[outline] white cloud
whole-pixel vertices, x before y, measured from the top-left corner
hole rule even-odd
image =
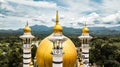
[[[10,4],[3,0],[0,0],[1,5],[0,3],[0,9],[4,9],[10,11],[15,11],[11,5],[8,5]]]
[[[110,15],[103,18],[103,22],[118,22],[116,21],[117,17],[117,16],[113,14],[114,15]]]
[[[111,24],[117,24],[120,20],[120,12],[113,14],[107,16],[103,18],[102,19],[103,22],[107,23],[111,22]]]
[[[38,24],[39,25],[53,26],[55,24],[53,20],[51,19],[55,19],[55,12],[57,8],[59,10],[59,14],[60,20],[59,20],[61,25],[64,26],[77,28],[82,27],[86,20],[88,26],[105,26],[118,25],[118,23],[120,20],[120,11],[119,13],[120,9],[119,7],[120,5],[118,0],[110,0],[112,1],[106,0],[102,0],[102,2],[101,3],[97,3],[90,0],[65,0],[60,4],[65,4],[66,6],[61,5],[63,6],[58,5],[58,3],[50,1],[51,2],[46,1],[42,1],[24,0],[0,0],[0,3],[2,3],[2,7],[0,4],[0,7],[5,8],[10,11],[12,13],[6,12],[5,16],[4,13],[0,13],[0,24],[2,24],[2,28],[1,26],[0,28],[9,29],[7,28],[16,29],[23,27],[24,27],[26,21],[29,20],[30,26]],[[12,25],[13,23],[17,25]],[[4,15],[4,19],[3,17]],[[112,5],[113,4],[115,5]]]
[[[0,17],[4,17],[4,15],[2,14],[0,14]]]
[[[120,4],[120,0],[103,0],[102,7],[100,8],[102,12],[107,13],[105,14],[110,14],[114,13],[118,11],[120,11],[120,6],[119,8]]]
[[[48,2],[44,1],[40,1],[36,2],[31,0],[20,0],[22,1],[16,0],[8,0],[8,1],[20,4],[25,5],[38,7],[49,8],[56,8],[56,3]]]

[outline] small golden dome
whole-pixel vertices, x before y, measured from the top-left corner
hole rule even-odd
[[[54,32],[57,33],[62,32],[62,26],[58,24],[54,26]]]
[[[89,33],[89,31],[88,27],[84,26],[86,27],[84,27],[83,26],[82,33]]]
[[[62,27],[60,24],[57,23],[59,23],[58,12],[57,10],[56,15],[56,25],[54,27],[54,32],[57,33],[61,33],[63,28]]]
[[[26,33],[31,32],[31,29],[28,25],[28,21],[24,29],[25,34]]]
[[[85,24],[85,25],[82,29],[82,33],[86,34],[89,33],[89,29],[86,25],[86,21]]]

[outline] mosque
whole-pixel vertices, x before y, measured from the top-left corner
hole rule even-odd
[[[78,47],[75,47],[74,43],[67,37],[62,34],[63,29],[61,25],[59,23],[58,11],[56,11],[56,23],[54,27],[53,28],[53,33],[48,36],[42,40],[37,48],[37,50],[36,55],[34,59],[31,58],[31,51],[32,39],[36,38],[31,34],[32,29],[28,26],[28,22],[26,25],[24,29],[24,34],[19,37],[23,40],[23,67],[90,67],[89,62],[89,42],[92,38],[89,34],[89,30],[85,23],[84,27],[82,29],[82,35],[78,37],[81,43],[81,47],[77,48]]]

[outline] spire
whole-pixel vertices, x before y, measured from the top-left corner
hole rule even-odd
[[[24,30],[25,33],[31,32],[31,28],[28,26],[28,22],[27,20]]]
[[[84,22],[83,20],[84,24],[85,28],[87,26],[86,22],[87,24],[87,17],[86,19],[83,15]]]
[[[56,12],[56,26],[58,24],[59,20],[58,13],[58,9]]]
[[[26,26],[28,26],[28,21],[27,19]]]
[[[86,24],[86,20],[84,26],[88,26]]]
[[[89,29],[86,24],[86,20],[84,26],[82,29],[82,33],[87,34],[85,33],[89,33]]]
[[[58,10],[56,12],[56,25],[54,27],[54,32],[57,33],[61,33],[62,31],[62,27],[59,23]]]

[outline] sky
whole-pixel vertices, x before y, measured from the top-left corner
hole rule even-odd
[[[50,27],[54,26],[55,24],[56,9],[57,10],[59,11],[59,23],[63,26],[75,28],[79,28],[83,27],[84,23],[86,22],[88,27],[107,27],[120,26],[120,0],[0,0],[0,29],[12,29],[16,30],[24,27],[27,21],[28,21],[30,26],[37,25],[44,25]]]

